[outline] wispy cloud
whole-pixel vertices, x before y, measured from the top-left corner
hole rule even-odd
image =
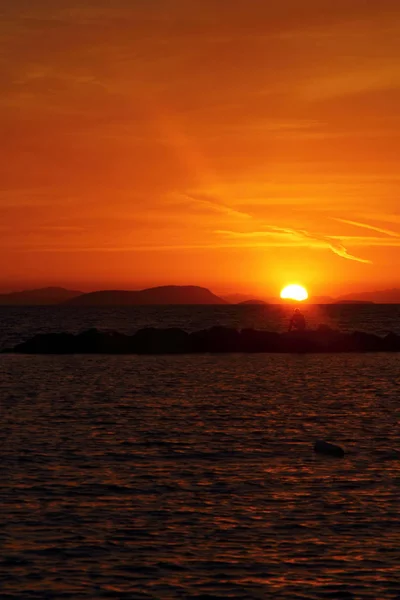
[[[230,216],[237,217],[241,219],[252,219],[253,216],[245,212],[234,209],[223,203],[205,195],[198,194],[187,193],[182,196],[199,205],[208,207],[215,212],[221,213]]]
[[[302,229],[296,229],[285,227],[271,226],[267,226],[264,231],[243,232],[223,231],[217,231],[221,234],[239,238],[248,237],[256,237],[269,236],[273,233],[292,237],[298,240],[306,240],[311,247],[324,247],[329,249],[334,253],[343,258],[367,264],[371,264],[371,261],[351,254],[348,251],[342,244],[331,237],[313,233],[307,231]]]
[[[7,251],[22,252],[27,251],[37,253],[55,253],[59,254],[72,253],[120,253],[153,252],[160,252],[194,250],[236,249],[238,246],[237,242],[223,242],[221,243],[188,244],[162,245],[113,246],[66,246],[54,245],[26,246],[22,249],[20,245],[11,246],[7,246]],[[244,243],[240,245],[240,249],[254,249],[276,247],[295,247],[299,245],[289,242],[276,241],[269,243],[262,243],[258,242]]]
[[[300,91],[304,98],[311,100],[322,100],[361,93],[392,89],[398,89],[400,86],[400,69],[397,61],[390,57],[384,64],[373,61],[364,67],[358,67],[357,69],[339,70],[335,73],[312,79],[308,82],[304,82]]]
[[[217,230],[215,233],[226,236],[240,238],[254,238],[280,236],[284,236],[289,237],[299,242],[305,242],[311,247],[321,247],[329,249],[335,254],[345,259],[367,264],[372,264],[370,260],[351,254],[344,245],[340,242],[340,236],[333,237],[315,233],[307,230],[287,227],[283,227],[265,224],[262,220],[257,219],[251,214],[234,209],[219,201],[208,196],[196,194],[185,194],[187,198],[199,204],[208,206],[214,211],[227,215],[237,217],[241,219],[252,220],[262,226],[262,230],[255,230],[247,232],[239,232],[224,230]],[[276,239],[268,244],[278,246]],[[396,232],[391,232],[390,235],[397,237]],[[375,228],[371,226],[371,228],[381,232],[383,231]]]
[[[332,235],[330,239],[340,240],[340,242],[351,243],[352,246],[375,247],[390,247],[394,248],[400,246],[400,238],[389,237],[367,236],[336,235]]]
[[[355,221],[341,218],[333,217],[334,220],[344,223],[356,226],[356,227],[368,229],[392,237],[400,238],[400,233],[389,229],[382,228],[362,222]]]

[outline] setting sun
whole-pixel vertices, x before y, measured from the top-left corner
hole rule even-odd
[[[291,284],[282,289],[280,296],[283,299],[290,299],[298,301],[305,301],[308,297],[308,292],[303,286],[295,284]]]

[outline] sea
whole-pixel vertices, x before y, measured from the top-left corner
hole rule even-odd
[[[157,600],[225,600],[400,599],[400,354],[225,354],[142,356],[109,356],[95,355],[49,356],[0,355],[0,600],[112,599]],[[215,325],[283,331],[287,326],[291,308],[275,306],[223,306],[215,307],[139,307],[98,309],[62,307],[0,307],[0,346],[4,349],[37,333],[55,331],[79,332],[92,327],[132,333],[141,327],[181,327],[190,331]],[[384,335],[391,331],[400,334],[400,307],[395,305],[331,305],[303,307],[310,327],[322,322],[343,331],[361,330]],[[319,438],[340,445],[345,451],[344,459],[317,454],[312,449]]]

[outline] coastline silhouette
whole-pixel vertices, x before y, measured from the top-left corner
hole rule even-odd
[[[210,304],[221,305],[288,304],[287,300],[275,297],[260,298],[252,295],[234,294],[216,294],[207,288],[195,285],[165,285],[136,290],[115,289],[111,290],[99,290],[87,292],[52,286],[5,293],[0,293],[0,305],[22,305],[27,306],[36,305],[96,306],[159,305],[180,305],[187,304],[206,305]],[[329,305],[342,304],[368,305],[373,304],[400,304],[400,288],[349,294],[335,298],[327,296],[312,296],[306,304],[325,304]]]
[[[2,353],[37,354],[181,354],[206,353],[306,353],[379,352],[400,352],[400,336],[390,333],[383,337],[359,331],[343,333],[323,324],[314,330],[300,330],[281,333],[250,329],[239,330],[232,328],[217,326],[189,333],[179,328],[171,328],[159,329],[150,327],[138,330],[133,336],[115,332],[102,332],[94,328],[75,335],[67,332],[43,334],[37,335],[27,341],[2,351]]]

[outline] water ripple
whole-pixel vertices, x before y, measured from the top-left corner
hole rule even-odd
[[[399,500],[400,467],[399,414],[400,356],[310,356],[80,357],[29,357],[4,355],[0,359],[1,420],[0,425],[1,470],[0,575],[1,600],[85,598],[218,600],[223,599],[400,599]],[[347,452],[341,461],[313,454],[314,441],[321,438],[341,444]]]

